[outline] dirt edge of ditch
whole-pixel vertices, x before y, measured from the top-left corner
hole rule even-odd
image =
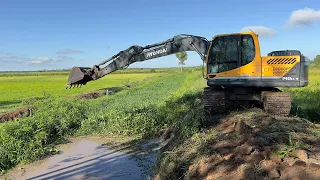
[[[156,166],[156,175],[155,179],[173,179],[177,178],[184,179],[264,179],[296,179],[313,180],[320,177],[320,140],[319,136],[320,126],[295,117],[279,118],[269,116],[259,111],[258,113],[254,112],[232,113],[223,118],[218,124],[214,125],[202,132],[198,135],[181,142],[174,141],[163,149]],[[166,132],[165,136],[175,135],[172,131],[170,133]]]

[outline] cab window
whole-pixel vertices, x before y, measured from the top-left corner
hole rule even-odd
[[[255,56],[255,50],[254,41],[251,35],[243,35],[241,39],[241,57],[242,62],[241,65],[245,65],[253,61],[253,60]]]
[[[212,42],[211,48],[209,52],[208,63],[208,73],[218,73],[227,71],[238,68],[249,63],[253,61],[255,56],[255,50],[254,41],[251,35],[231,35],[227,36],[216,37]]]
[[[208,73],[217,73],[226,71],[237,68],[238,67],[239,55],[239,51],[238,44],[239,46],[240,36],[238,35],[232,35],[228,36],[224,36],[218,37],[213,40],[211,48],[209,53],[208,66]]]

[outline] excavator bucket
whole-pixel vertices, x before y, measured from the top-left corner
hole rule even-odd
[[[84,67],[73,67],[71,70],[69,77],[67,87],[66,85],[66,89],[73,87],[81,87],[81,86],[86,84],[88,81],[92,80],[92,78],[89,73],[91,69],[92,68]]]

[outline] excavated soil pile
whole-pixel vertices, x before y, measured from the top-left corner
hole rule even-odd
[[[100,97],[106,94],[102,91],[93,91],[95,92],[91,92],[78,95],[76,97],[80,99],[95,99]]]
[[[2,122],[9,121],[19,118],[23,116],[29,116],[31,112],[31,108],[27,107],[23,107],[18,109],[17,110],[8,112],[1,115],[0,116],[0,123]]]
[[[281,178],[282,179],[320,179],[320,140],[307,136],[307,132],[311,125],[296,119],[285,119],[279,120],[266,116],[260,116],[250,121],[246,122],[236,118],[228,118],[216,126],[217,131],[221,132],[220,136],[233,136],[233,138],[221,140],[212,141],[211,148],[218,154],[207,157],[201,159],[199,163],[189,166],[190,171],[194,174],[192,177],[210,179],[256,179],[260,177],[267,179]],[[297,136],[304,136],[294,138],[289,136],[290,131]],[[299,144],[292,144],[296,142],[300,142],[302,147],[299,147]],[[288,133],[286,130],[290,130]]]
[[[320,130],[319,126],[297,118],[281,118],[271,117],[261,112],[257,113],[231,114],[222,119],[217,125],[210,127],[209,132],[203,132],[197,137],[201,139],[197,141],[192,138],[175,148],[171,149],[173,153],[164,159],[174,159],[169,163],[176,164],[173,171],[165,172],[171,174],[164,178],[160,178],[161,173],[159,173],[158,178],[165,179],[170,176],[185,179],[243,179],[247,180],[254,179],[290,179],[313,180],[320,179]],[[181,165],[185,167],[183,173]]]
[[[120,87],[112,87],[110,88],[106,88],[91,92],[81,94],[77,95],[76,94],[76,98],[83,99],[96,99],[102,96],[107,95],[111,95],[122,90],[124,88]]]

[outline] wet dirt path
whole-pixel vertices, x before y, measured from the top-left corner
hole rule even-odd
[[[150,179],[144,175],[144,167],[138,165],[144,162],[142,161],[137,161],[133,158],[124,152],[117,151],[113,151],[103,146],[102,142],[93,138],[79,138],[81,139],[71,140],[73,142],[62,145],[57,148],[62,152],[44,160],[28,165],[22,168],[16,168],[7,174],[5,178],[12,179],[68,179],[72,180],[85,179],[100,179],[121,180]],[[156,158],[152,157],[147,160],[153,160]]]

